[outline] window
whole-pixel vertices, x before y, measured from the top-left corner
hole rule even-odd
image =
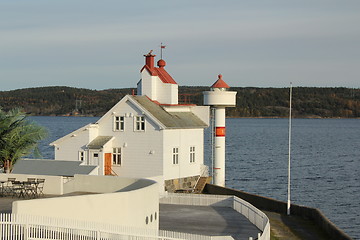
[[[100,157],[99,156],[99,154],[97,153],[93,153],[93,157],[96,158]]]
[[[84,151],[79,151],[78,160],[80,161],[84,161],[85,159],[85,155]]]
[[[135,119],[135,131],[145,131],[145,117],[143,116],[136,116]]]
[[[195,161],[195,146],[191,146],[190,149],[190,163],[194,163]]]
[[[179,160],[179,150],[176,146],[174,149],[173,147],[173,154],[172,161],[173,159],[173,164],[178,164]]]
[[[113,148],[113,165],[121,165],[121,148]]]
[[[124,131],[124,116],[114,116],[114,131]]]

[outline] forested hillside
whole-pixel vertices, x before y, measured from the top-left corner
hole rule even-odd
[[[29,114],[34,115],[74,115],[101,116],[106,112],[126,94],[132,94],[133,89],[111,89],[98,91],[94,90],[65,87],[42,87],[40,88],[31,88],[0,92],[0,107],[6,111],[15,107],[20,107]],[[297,87],[293,89],[293,116],[300,118],[306,117],[337,118],[356,118],[360,117],[360,89],[340,88],[317,88]],[[237,91],[237,106],[233,108],[227,108],[227,114],[231,117],[288,117],[289,95],[289,89],[285,88],[232,88],[231,91]],[[210,89],[207,87],[179,87],[179,98],[181,103],[194,103],[202,106],[202,92]]]

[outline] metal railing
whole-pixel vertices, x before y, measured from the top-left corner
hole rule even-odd
[[[230,207],[244,216],[253,224],[263,232],[258,235],[258,240],[270,240],[270,223],[268,217],[261,211],[249,203],[235,196],[213,195],[201,195],[191,194],[169,193],[160,198],[160,203],[167,204],[179,204],[183,205],[204,206],[215,206]]]

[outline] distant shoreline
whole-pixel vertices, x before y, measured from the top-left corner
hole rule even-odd
[[[14,108],[20,108],[29,115],[36,116],[76,116],[93,117],[102,116],[125,96],[131,94],[133,89],[111,89],[99,91],[88,89],[83,89],[57,86],[59,87],[48,87],[13,90],[15,91],[0,92],[0,106],[3,111],[8,111]],[[293,90],[292,114],[293,118],[325,119],[332,118],[337,119],[360,118],[360,89],[334,88],[294,87]],[[236,106],[226,109],[227,116],[237,118],[287,118],[289,113],[289,92],[287,88],[262,88],[240,87],[232,87],[231,91],[237,91]],[[179,103],[186,104],[195,104],[201,106],[203,103],[203,91],[208,90],[208,87],[199,87],[179,86]]]
[[[329,117],[311,116],[305,116],[301,117],[292,117],[292,119],[360,119],[360,117],[355,117],[357,118],[351,117]],[[34,115],[30,114],[27,116],[34,117],[97,117],[99,118],[103,116],[85,115]],[[253,119],[288,119],[289,117],[274,116],[268,117],[240,117],[228,116],[225,118],[234,118]]]

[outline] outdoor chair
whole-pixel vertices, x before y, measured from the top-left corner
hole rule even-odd
[[[37,182],[33,181],[26,181],[28,182],[24,182],[24,197],[35,198],[37,195]]]
[[[43,195],[43,191],[45,179],[37,179],[37,185],[38,183],[37,190],[37,195]]]
[[[25,190],[23,182],[17,181],[12,181],[12,197],[25,197]]]
[[[12,195],[13,193],[13,185],[12,183],[17,179],[15,178],[8,178],[7,183],[6,181],[6,185],[4,185],[3,194],[6,195]]]

